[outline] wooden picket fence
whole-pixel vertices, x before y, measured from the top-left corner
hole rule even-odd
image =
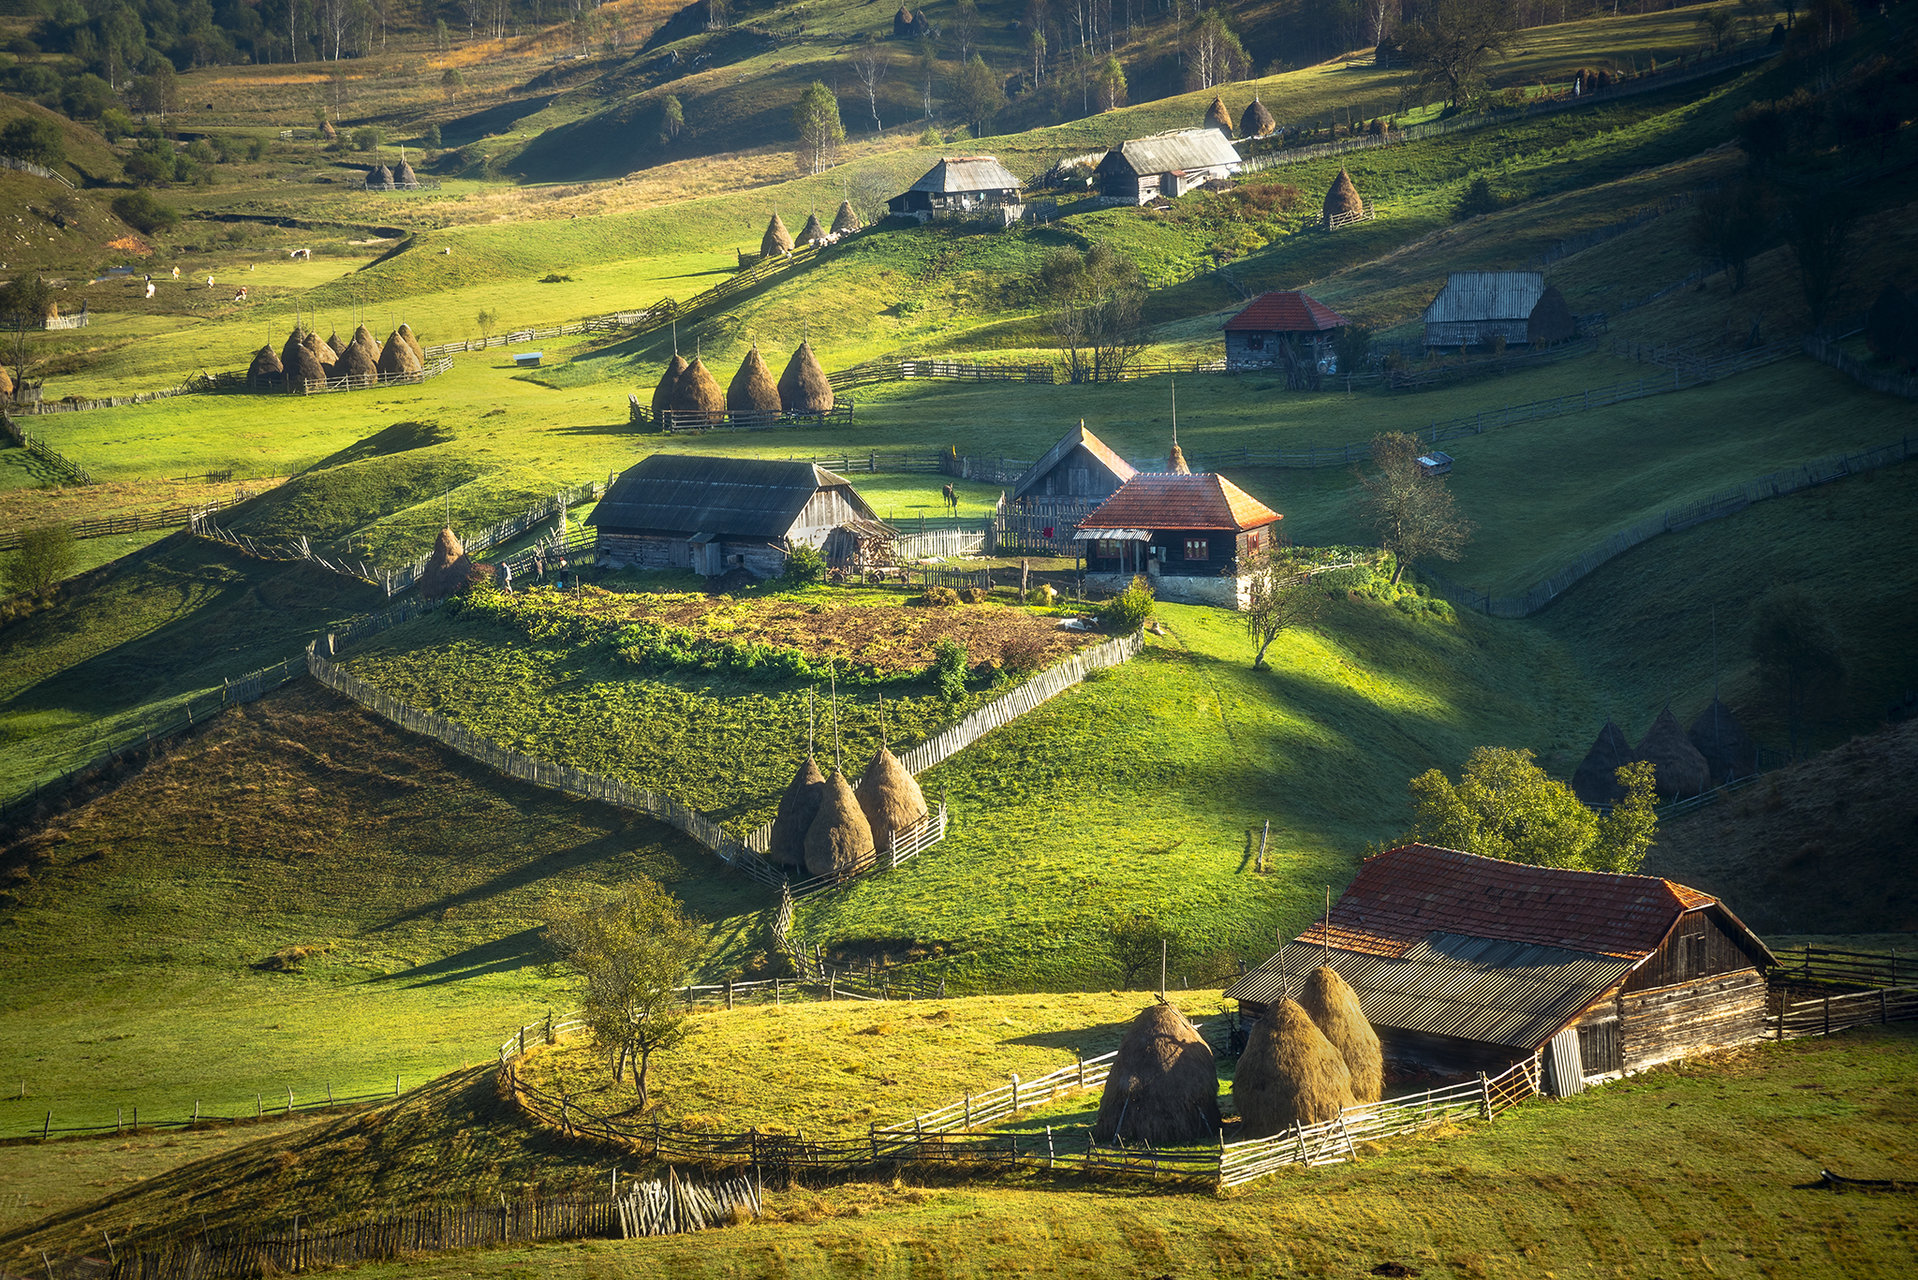
[[[556,518],[561,511],[600,498],[606,490],[606,482],[590,481],[566,489],[522,512],[461,536],[462,546],[469,555],[478,556],[491,548],[513,540],[548,520]],[[430,552],[399,568],[381,571],[376,579],[384,588],[389,599],[416,584],[431,559]],[[578,538],[569,530],[568,547],[580,545]]]
[[[90,486],[94,481],[89,472],[19,427],[5,410],[0,410],[0,433],[51,469],[63,482]]]
[[[306,380],[302,393],[308,395],[343,392],[415,384],[437,377],[451,370],[453,362],[449,355],[431,359],[421,371],[410,373],[378,373]]]
[[[946,558],[980,554],[988,551],[993,533],[989,528],[981,530],[939,530],[923,533],[903,533],[893,543],[893,554],[898,559]]]
[[[1804,353],[1838,370],[1861,385],[1873,390],[1910,399],[1918,399],[1918,376],[1901,373],[1891,369],[1877,369],[1844,351],[1836,343],[1814,335],[1807,335],[1802,342]]]
[[[697,410],[664,410],[656,414],[648,407],[637,403],[637,397],[633,397],[629,415],[632,425],[662,430],[669,434],[695,434],[713,431],[749,431],[853,426],[855,405],[851,400],[838,400],[830,410],[818,413],[733,411],[713,413]]]
[[[1011,363],[1003,364],[927,358],[870,361],[828,374],[826,379],[835,392],[888,382],[911,380],[944,380],[974,382],[998,382],[1051,385],[1058,381],[1056,367],[1049,363]]]
[[[1825,983],[1876,988],[1890,988],[1918,984],[1918,953],[1907,951],[1901,955],[1896,947],[1885,954],[1819,947],[1807,943],[1798,951],[1776,953],[1781,964],[1770,973],[1771,983],[1788,982],[1798,984]]]

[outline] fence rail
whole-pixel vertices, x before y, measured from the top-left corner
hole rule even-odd
[[[1829,983],[1876,988],[1889,988],[1918,984],[1918,955],[1908,951],[1902,956],[1895,947],[1888,953],[1872,953],[1816,947],[1808,943],[1798,952],[1778,954],[1780,965],[1772,971],[1772,980],[1811,983]]]
[[[1869,389],[1910,399],[1918,399],[1918,376],[1900,374],[1894,371],[1874,369],[1866,362],[1845,352],[1835,343],[1813,335],[1806,335],[1802,344],[1805,353],[1839,371]]]
[[[1001,364],[922,358],[906,358],[897,360],[870,361],[828,374],[826,379],[835,392],[892,381],[932,379],[977,382],[1004,382],[1051,385],[1057,381],[1057,369],[1052,363],[1025,363]]]
[[[75,189],[72,181],[56,171],[33,162],[0,153],[0,167],[28,174],[62,184],[70,190]]]
[[[20,428],[4,410],[0,410],[0,433],[49,467],[64,480],[81,485],[92,485],[94,481],[89,472]]]
[[[453,363],[449,355],[431,359],[419,372],[379,373],[306,380],[302,394],[310,395],[373,389],[391,386],[416,384],[434,378],[450,371]]]
[[[901,534],[894,542],[893,553],[900,560],[953,557],[985,553],[992,538],[991,528],[979,530],[938,530],[929,532]]]
[[[520,536],[566,509],[603,496],[606,486],[604,482],[590,481],[566,489],[524,511],[462,536],[462,547],[470,555],[477,555]],[[430,552],[397,569],[381,571],[375,580],[383,586],[389,599],[416,584],[433,557]],[[576,545],[569,536],[568,546]]]
[[[1795,999],[1788,993],[1781,997],[1775,1011],[1768,1014],[1768,1030],[1778,1040],[1823,1035],[1854,1027],[1918,1019],[1918,986],[1880,987],[1875,990]]]

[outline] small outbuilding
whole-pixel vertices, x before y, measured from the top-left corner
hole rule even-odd
[[[1079,522],[1074,537],[1085,549],[1087,586],[1116,591],[1124,588],[1136,574],[1146,575],[1159,598],[1238,609],[1248,601],[1250,583],[1248,563],[1282,517],[1218,474],[1137,473]]]
[[[1299,290],[1279,290],[1261,294],[1223,323],[1227,369],[1247,369],[1281,364],[1330,372],[1335,370],[1334,342],[1348,321],[1338,313]]]
[[[1019,181],[993,156],[942,157],[926,174],[903,193],[888,200],[891,213],[915,217],[922,221],[941,216],[997,215],[1006,226],[1023,216],[1024,208]]]
[[[1011,494],[1014,504],[1041,502],[1045,500],[1075,499],[1090,503],[1102,502],[1139,473],[1109,446],[1087,429],[1083,418],[1017,479]]]
[[[1447,284],[1424,312],[1424,342],[1427,347],[1464,348],[1488,346],[1500,338],[1509,346],[1557,343],[1575,336],[1575,321],[1561,292],[1546,284],[1543,273],[1531,271],[1476,271],[1450,273]]]
[[[1105,203],[1142,205],[1162,196],[1176,198],[1208,182],[1226,179],[1240,172],[1242,160],[1226,133],[1212,127],[1175,130],[1125,142],[1107,152],[1097,167],[1097,177]]]

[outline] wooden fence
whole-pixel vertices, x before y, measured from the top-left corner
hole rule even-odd
[[[0,410],[0,433],[51,469],[65,482],[90,486],[95,482],[88,472],[18,426],[7,412]]]
[[[1787,992],[1777,999],[1767,1017],[1768,1031],[1778,1040],[1823,1035],[1854,1027],[1918,1019],[1918,986],[1891,987],[1841,994],[1800,996]]]
[[[257,559],[273,561],[304,561],[330,572],[374,585],[381,584],[380,572],[360,562],[329,558],[313,550],[311,541],[304,535],[278,540],[260,539],[220,528],[212,519],[210,511],[194,512],[189,526],[193,534],[231,547]]]
[[[989,527],[981,530],[968,530],[958,529],[902,534],[893,543],[893,553],[899,560],[912,560],[929,558],[945,558],[979,554],[989,551],[992,540],[992,531]]]
[[[844,885],[870,874],[894,869],[942,841],[948,833],[949,814],[946,802],[942,795],[935,810],[913,825],[897,833],[884,849],[877,850],[874,857],[855,870],[837,875],[824,875],[788,882],[781,890],[792,900],[801,900]],[[769,852],[773,822],[768,821],[746,835],[742,843],[755,853],[763,855]]]
[[[309,395],[375,389],[384,387],[415,384],[437,377],[451,370],[453,363],[449,355],[432,359],[418,372],[378,373],[306,380],[302,394]]]
[[[1802,984],[1831,983],[1850,987],[1889,988],[1918,985],[1918,955],[1908,951],[1902,956],[1894,946],[1888,953],[1874,953],[1818,947],[1808,943],[1800,951],[1776,953],[1780,964],[1769,974],[1773,985],[1781,983]]]
[[[211,381],[196,379],[178,387],[125,395],[86,399],[51,401],[43,399],[33,403],[15,406],[17,410],[40,416],[140,405],[180,396],[199,393],[210,388]]]
[[[975,382],[1003,382],[1050,385],[1057,381],[1057,368],[1049,363],[1021,363],[1001,364],[921,358],[867,362],[827,374],[827,380],[835,392],[892,381],[933,379]]]
[[[74,183],[62,174],[33,162],[0,153],[0,167],[25,173],[61,184],[70,190],[74,188]]]
[[[629,417],[632,424],[643,428],[658,429],[670,434],[695,434],[713,431],[751,431],[853,426],[854,420],[854,403],[850,400],[838,400],[830,411],[816,413],[741,411],[714,413],[697,410],[664,410],[656,414],[648,407],[639,403],[636,395],[631,397]]]
[[[173,506],[151,511],[74,521],[67,527],[75,539],[86,539],[121,534],[183,527],[190,524],[196,515],[207,514],[235,506],[253,496],[245,494],[198,504]],[[16,548],[24,534],[23,530],[0,532],[0,550]]]
[[[555,325],[522,328],[469,340],[427,345],[422,348],[422,354],[430,360],[458,353],[482,352],[491,348],[569,336],[580,336],[598,333],[616,333],[644,323],[654,314],[649,310],[621,312]]]
[[[462,546],[469,555],[478,556],[491,548],[513,540],[549,519],[555,518],[560,511],[602,497],[607,486],[604,482],[590,481],[561,491],[518,514],[462,535]],[[431,552],[398,569],[380,571],[376,579],[384,588],[389,599],[417,583],[431,559]],[[575,545],[569,532],[568,547]]]
[[[1892,370],[1874,369],[1868,363],[1845,352],[1836,343],[1808,334],[1802,341],[1802,348],[1806,354],[1838,370],[1869,389],[1910,399],[1918,399],[1918,376],[1902,374]]]

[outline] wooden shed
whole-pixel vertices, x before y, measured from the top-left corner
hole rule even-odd
[[[1298,290],[1275,290],[1259,295],[1224,323],[1226,361],[1229,369],[1265,367],[1277,364],[1306,366],[1336,372],[1333,342],[1348,322],[1342,315]]]
[[[1076,499],[1091,504],[1104,500],[1137,474],[1135,469],[1087,428],[1083,418],[1017,479],[1011,494],[1014,504],[1041,502],[1047,500]]]
[[[1455,1075],[1502,1069],[1549,1046],[1561,1066],[1576,1051],[1579,1080],[1602,1079],[1670,1060],[1755,1041],[1765,1033],[1766,971],[1777,963],[1762,941],[1714,897],[1661,878],[1537,867],[1413,843],[1369,858],[1325,919],[1227,990],[1245,1018],[1257,1019],[1311,968],[1327,962],[1353,987],[1388,1056],[1401,1066]]]
[[[1240,172],[1243,161],[1228,136],[1214,127],[1173,130],[1125,142],[1107,152],[1096,168],[1103,199],[1109,203],[1143,205],[1160,196],[1176,198],[1210,181],[1226,179]]]
[[[1556,288],[1546,285],[1543,273],[1531,271],[1475,271],[1451,273],[1445,286],[1424,312],[1424,342],[1427,347],[1464,348],[1490,345],[1500,337],[1508,345],[1548,344],[1568,339],[1575,335],[1575,324],[1566,301]]]
[[[801,543],[817,548],[857,547],[865,556],[875,555],[874,538],[892,535],[845,478],[808,462],[655,453],[618,476],[586,522],[596,528],[595,549],[600,564],[651,569],[687,569],[712,578],[741,568],[763,579],[781,574],[788,549]]]
[[[1270,528],[1283,518],[1218,474],[1137,473],[1081,521],[1074,536],[1085,548],[1087,585],[1116,590],[1127,585],[1135,574],[1145,574],[1161,599],[1242,608],[1249,590],[1248,558],[1259,552]]]

